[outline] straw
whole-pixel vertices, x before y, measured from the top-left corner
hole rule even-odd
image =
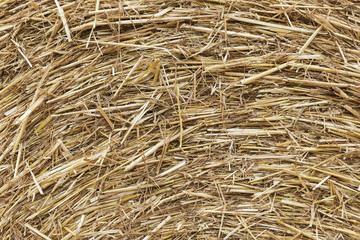
[[[0,239],[129,239],[360,239],[360,51],[360,8],[356,1],[306,1],[274,0],[227,1],[221,0],[187,1],[150,0],[138,1],[75,1],[65,0],[43,1],[3,1],[0,7]]]

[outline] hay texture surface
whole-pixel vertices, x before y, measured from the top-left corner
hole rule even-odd
[[[0,238],[4,240],[23,239],[298,239],[360,239],[360,3],[356,0],[325,1],[317,0],[291,1],[286,0],[248,1],[202,0],[185,1],[155,0],[131,1],[77,0],[0,0]]]

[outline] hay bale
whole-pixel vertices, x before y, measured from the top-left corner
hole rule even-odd
[[[360,239],[360,162],[359,158],[360,122],[360,48],[360,7],[357,1],[242,1],[207,0],[203,1],[72,1],[68,0],[16,1],[3,0],[0,5],[0,234],[2,239],[307,239]]]

